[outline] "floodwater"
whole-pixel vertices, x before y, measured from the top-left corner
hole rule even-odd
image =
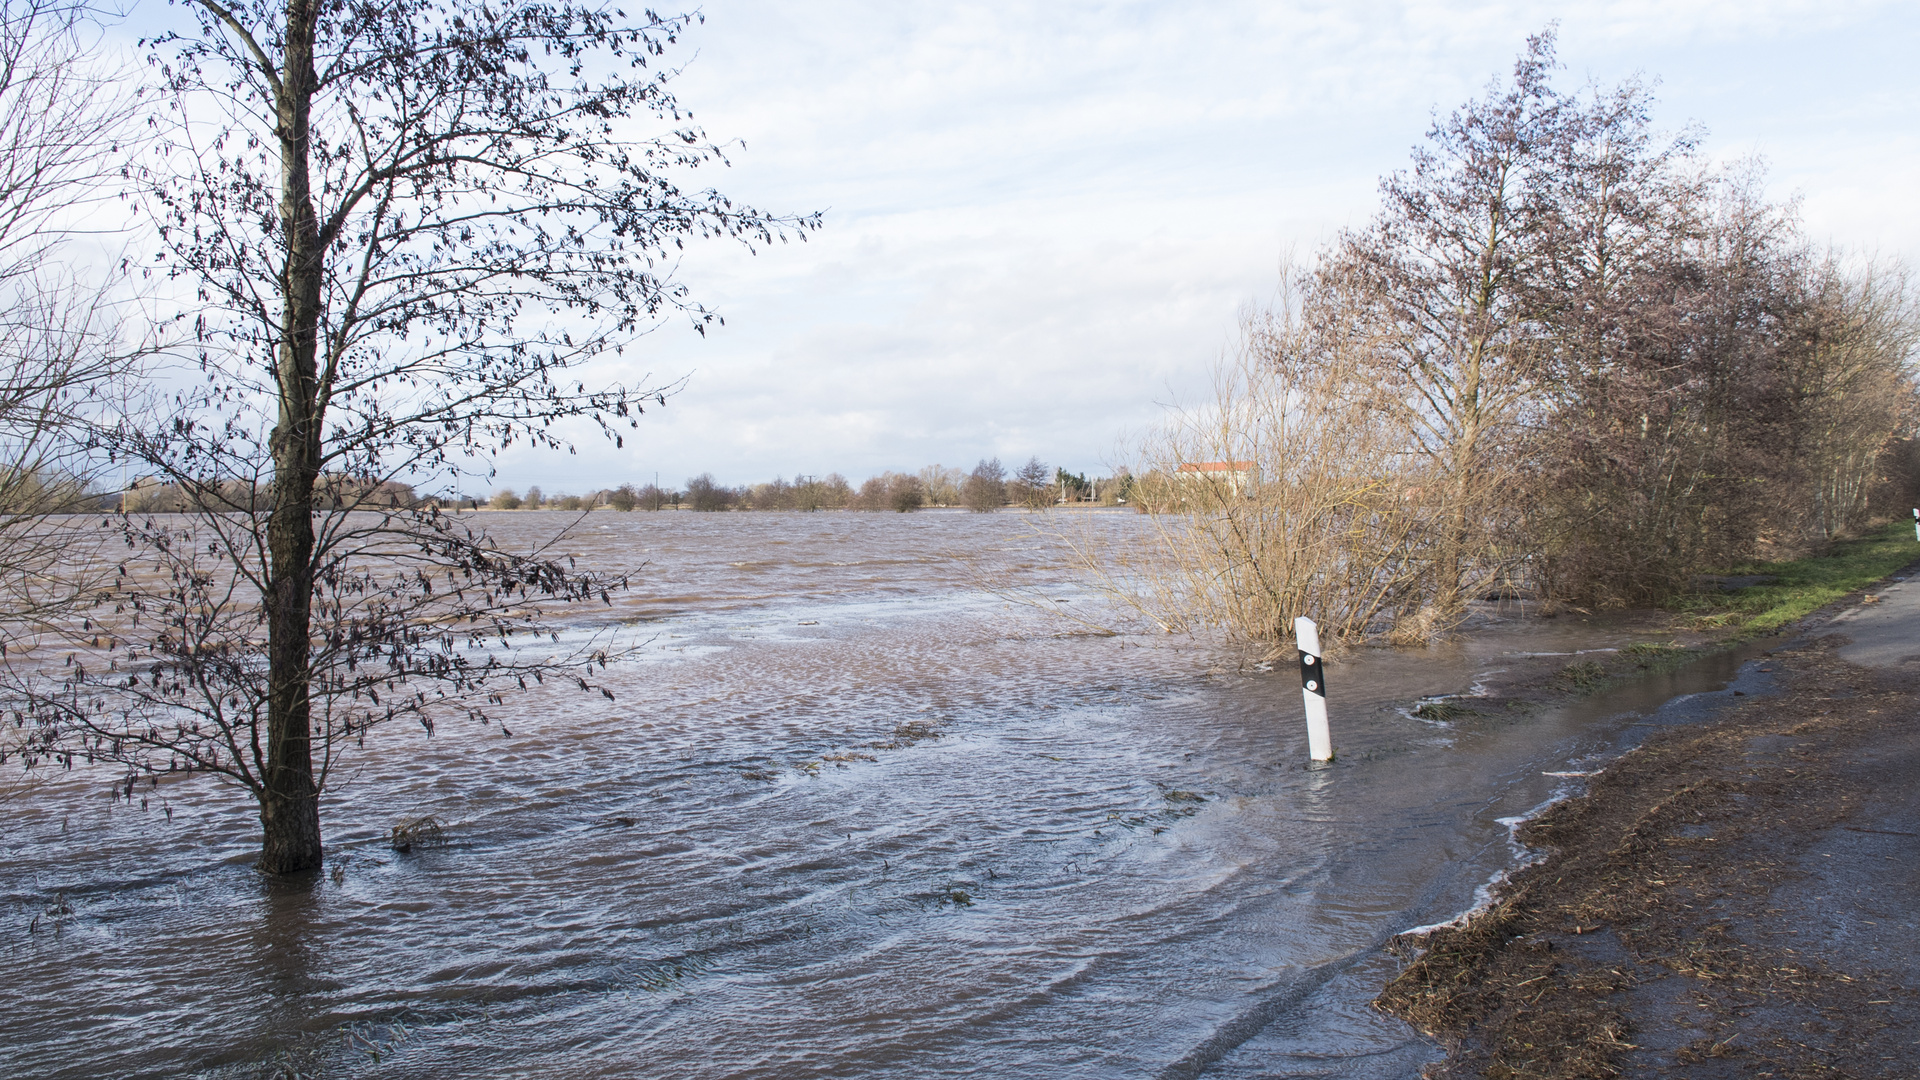
[[[500,730],[383,731],[346,767],[324,807],[329,867],[303,881],[270,881],[251,870],[258,821],[246,795],[203,776],[116,801],[113,773],[64,772],[4,809],[0,833],[0,1076],[495,1077],[1414,1077],[1437,1049],[1366,1003],[1396,967],[1381,947],[1396,932],[1453,917],[1517,858],[1511,823],[1579,781],[1565,775],[1632,739],[1666,698],[1724,685],[1739,659],[1726,657],[1565,710],[1424,722],[1404,710],[1418,696],[1462,692],[1517,653],[1618,647],[1630,638],[1598,621],[1494,619],[1460,642],[1419,652],[1361,651],[1329,669],[1337,762],[1308,769],[1297,674],[1170,638],[1094,636],[981,588],[982,575],[1097,613],[1098,604],[1018,514],[591,514],[561,547],[602,568],[641,568],[617,607],[575,617],[583,633],[617,618],[640,658],[606,674],[617,700],[557,689],[510,700]],[[426,813],[452,824],[450,845],[398,854],[383,842],[391,825]],[[479,515],[508,546],[531,543],[564,515]],[[1086,517],[1087,527],[1123,538],[1141,519],[1119,513]]]

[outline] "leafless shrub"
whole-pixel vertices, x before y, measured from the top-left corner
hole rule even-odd
[[[1329,638],[1348,641],[1385,633],[1422,638],[1440,625],[1426,610],[1432,591],[1434,512],[1425,495],[1428,479],[1361,365],[1334,351],[1299,322],[1297,308],[1286,306],[1245,318],[1239,351],[1216,370],[1213,399],[1202,406],[1173,410],[1145,447],[1149,466],[1136,474],[1132,496],[1154,509],[1151,546],[1127,551],[1090,541],[1088,532],[1067,535],[1083,565],[1111,598],[1167,631],[1218,626],[1233,640],[1265,647],[1290,639],[1295,616],[1313,616]]]
[[[447,830],[436,816],[430,814],[404,821],[393,826],[389,835],[389,846],[397,852],[409,852],[416,848],[444,847],[448,841]]]

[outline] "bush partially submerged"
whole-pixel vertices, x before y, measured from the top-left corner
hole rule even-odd
[[[436,816],[429,814],[394,825],[390,831],[389,844],[392,849],[399,852],[409,852],[416,848],[431,848],[444,847],[448,841],[447,829]]]

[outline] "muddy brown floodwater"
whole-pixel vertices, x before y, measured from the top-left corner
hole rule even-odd
[[[1227,654],[1165,638],[1077,636],[981,589],[964,562],[986,558],[1003,580],[1097,608],[1022,515],[706,514],[593,513],[565,546],[593,566],[643,569],[619,606],[569,617],[582,635],[621,620],[642,656],[606,674],[618,700],[558,691],[508,700],[510,730],[383,731],[345,770],[325,806],[329,868],[311,879],[276,882],[252,871],[258,823],[248,798],[208,777],[159,787],[143,804],[115,800],[108,773],[63,772],[5,809],[0,829],[0,1076],[181,1076],[502,1077],[1413,1077],[1437,1048],[1366,1004],[1396,968],[1381,947],[1394,933],[1454,916],[1517,858],[1511,823],[1579,781],[1563,776],[1662,720],[1661,701],[1725,684],[1741,658],[1729,654],[1565,708],[1420,720],[1405,710],[1420,695],[1464,692],[1525,654],[1616,648],[1636,639],[1631,626],[1489,616],[1463,639],[1430,650],[1357,653],[1330,669],[1337,762],[1308,770],[1296,671],[1239,665]],[[398,854],[384,843],[392,824],[427,813],[450,824],[448,845]],[[529,544],[567,520],[562,514],[479,514],[509,546]],[[1143,520],[1125,513],[1087,517],[1088,527],[1122,539]]]

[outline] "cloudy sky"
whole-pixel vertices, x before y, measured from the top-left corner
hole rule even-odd
[[[1105,471],[1166,402],[1194,398],[1210,363],[1231,345],[1237,311],[1272,294],[1285,252],[1308,252],[1374,211],[1377,177],[1402,165],[1432,119],[1506,74],[1527,35],[1558,19],[1565,86],[1644,75],[1657,79],[1663,125],[1703,124],[1712,157],[1764,156],[1775,197],[1802,196],[1809,234],[1854,249],[1920,262],[1920,4],[1842,0],[1621,0],[1580,4],[1266,0],[1199,3],[707,0],[705,24],[689,36],[678,93],[714,137],[744,141],[715,186],[768,210],[825,211],[825,229],[808,242],[749,254],[718,243],[690,250],[679,276],[728,321],[702,339],[681,323],[663,326],[630,351],[638,368],[605,367],[602,377],[688,381],[620,450],[587,439],[576,457],[528,452],[500,458],[495,485],[580,491],[628,480],[680,483],[703,470],[730,484],[838,470],[857,482],[876,471],[1037,457],[1076,471]]]

